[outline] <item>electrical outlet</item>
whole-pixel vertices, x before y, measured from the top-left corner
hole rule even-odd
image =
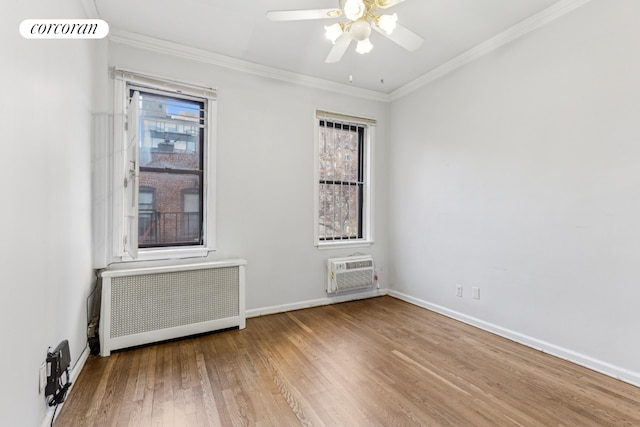
[[[39,372],[39,391],[41,395],[44,392],[47,381],[46,363],[44,362],[40,365]]]
[[[462,297],[463,295],[463,287],[460,285],[456,285],[456,296],[458,297]]]
[[[472,294],[474,299],[479,300],[480,298],[480,288],[478,287],[473,287],[472,290]]]

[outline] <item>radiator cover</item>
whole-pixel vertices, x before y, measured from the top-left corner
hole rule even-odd
[[[107,356],[114,350],[231,327],[245,328],[244,283],[244,260],[120,270],[108,270],[100,272],[102,283],[102,306],[100,324],[100,339],[101,355]]]

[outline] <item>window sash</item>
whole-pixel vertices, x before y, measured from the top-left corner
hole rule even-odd
[[[174,164],[165,159],[159,165],[151,166],[147,163],[139,166],[139,187],[150,187],[148,182],[156,182],[156,190],[176,185],[181,181],[186,185],[196,179],[197,184],[195,188],[183,188],[178,192],[172,192],[174,198],[181,198],[186,190],[198,195],[200,209],[196,216],[191,212],[187,214],[182,210],[183,200],[177,202],[167,195],[164,201],[155,200],[156,208],[153,213],[145,212],[143,221],[153,233],[144,235],[145,239],[137,242],[138,249],[182,247],[187,246],[201,246],[204,242],[204,228],[202,210],[204,204],[203,177],[204,152],[206,121],[206,103],[203,99],[192,97],[183,97],[179,95],[158,90],[144,90],[134,85],[129,85],[129,93],[132,98],[137,96],[137,102],[147,105],[147,111],[156,112],[157,116],[143,114],[144,110],[138,115],[139,122],[146,124],[139,127],[144,130],[148,128],[152,140],[157,139],[152,128],[160,123],[168,123],[177,127],[184,124],[182,118],[167,117],[170,108],[169,104],[172,99],[178,105],[185,100],[193,104],[184,108],[197,107],[198,111],[197,123],[192,122],[187,125],[199,128],[197,133],[196,164],[191,167],[178,164],[181,156],[172,149],[166,152],[159,151],[159,145],[147,147],[151,158],[148,162],[153,162],[153,155],[166,157],[178,156]],[[157,111],[148,109],[157,102],[161,104]],[[138,142],[138,149],[142,151],[142,142]],[[184,224],[189,224],[186,234]],[[193,235],[195,229],[199,235]],[[194,176],[191,180],[188,176]],[[154,95],[149,97],[150,92]],[[144,213],[140,212],[139,217]]]
[[[331,191],[333,203],[328,203],[334,205],[332,210],[330,205],[325,211],[332,212],[334,215],[319,215],[319,227],[322,227],[326,232],[320,233],[319,240],[324,241],[363,240],[363,217],[364,187],[364,183],[332,182],[331,181],[325,182],[320,181],[320,196],[328,194],[322,190],[322,186],[328,186],[334,191]],[[335,194],[341,195],[347,194],[353,189],[356,194],[355,200],[356,204],[355,211],[356,221],[355,226],[355,230],[351,231],[352,226],[349,222],[351,211],[347,205],[347,209],[343,210],[339,203],[335,201]],[[327,228],[338,232],[328,236]],[[335,224],[342,224],[337,226]]]
[[[327,137],[332,137],[331,143],[332,154],[319,148],[318,168],[322,170],[319,174],[318,187],[318,210],[317,217],[318,241],[323,242],[331,242],[361,240],[365,238],[364,230],[365,206],[365,125],[357,124],[322,117],[318,119],[319,129],[320,138],[319,142],[326,146]],[[326,129],[332,129],[341,132],[349,132],[356,133],[357,139],[355,146],[356,155],[354,159],[343,159],[348,155],[348,142],[340,149],[335,148],[339,143],[340,135],[327,135]],[[342,169],[343,175],[347,175],[347,179],[336,179],[339,173],[337,169]],[[330,165],[321,165],[322,159],[328,157]],[[352,170],[355,166],[355,178]],[[351,218],[352,212],[356,218]],[[354,195],[350,190],[355,190]]]

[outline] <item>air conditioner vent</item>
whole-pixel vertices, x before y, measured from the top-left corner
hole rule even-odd
[[[371,287],[374,283],[374,262],[370,255],[364,256],[356,256],[344,258],[328,258],[327,263],[328,278],[327,285],[327,293],[332,294]]]
[[[348,270],[364,268],[372,268],[373,266],[373,261],[374,260],[370,259],[368,260],[358,261],[346,262],[346,269]]]

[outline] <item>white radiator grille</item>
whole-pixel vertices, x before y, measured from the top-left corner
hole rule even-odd
[[[101,355],[107,356],[114,350],[232,327],[245,328],[245,260],[231,260],[192,264],[107,270],[101,271],[99,275],[102,282],[102,295],[99,332]]]
[[[117,277],[112,279],[111,302],[112,321],[111,326],[111,334],[112,338],[224,318],[238,315],[239,306],[238,301],[238,266],[214,269],[161,273],[133,276]]]

